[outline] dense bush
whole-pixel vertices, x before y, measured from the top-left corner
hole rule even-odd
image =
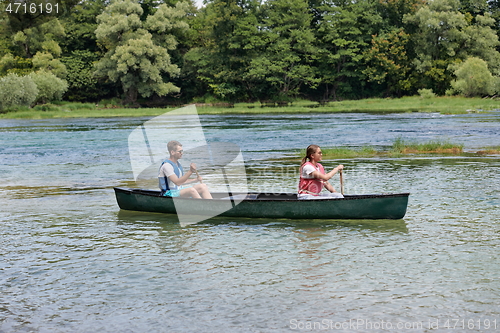
[[[32,59],[28,58],[28,59],[18,56],[14,56],[10,53],[6,53],[0,60],[0,75],[3,76],[12,73],[18,74],[19,76],[23,76],[29,74],[32,70]]]
[[[0,78],[0,109],[6,109],[21,106],[29,106],[36,100],[39,90],[31,76],[19,76],[16,74],[11,73],[4,77]]]
[[[439,0],[354,1],[254,0],[229,1],[223,0],[207,0],[200,9],[191,1],[113,0],[67,1],[66,15],[49,20],[43,15],[20,21],[12,20],[8,12],[0,12],[0,77],[12,73],[27,75],[33,71],[46,70],[67,81],[69,87],[64,96],[67,101],[94,102],[114,98],[124,99],[120,106],[182,104],[195,100],[204,101],[283,103],[300,98],[326,103],[330,101],[376,97],[398,97],[415,95],[422,88],[421,98],[447,93],[470,96],[487,95],[498,92],[500,69],[500,8],[497,1]],[[475,57],[485,61],[493,79],[486,73],[462,69],[473,74],[472,78],[466,74],[455,74],[456,66],[469,66],[465,59]]]
[[[436,96],[432,89],[419,89],[418,92],[421,98],[425,99],[429,99],[434,97]]]
[[[458,93],[468,97],[491,95],[495,93],[498,78],[493,77],[493,76],[488,68],[488,64],[482,59],[472,57],[469,58],[455,70],[456,80],[451,83],[454,90]]]
[[[45,104],[52,101],[56,100],[60,100],[68,88],[68,85],[66,81],[59,78],[52,73],[43,71],[32,73],[29,75],[35,83],[39,91],[36,97],[36,103],[41,104]]]
[[[61,59],[67,70],[67,74],[66,79],[68,83],[68,90],[65,94],[65,100],[72,101],[96,101],[107,96],[110,92],[110,84],[104,84],[103,82],[99,82],[94,76],[94,70],[93,63],[99,60],[98,55],[86,50],[75,50],[69,55]]]
[[[58,106],[51,104],[45,104],[41,105],[38,105],[32,108],[35,110],[40,111],[58,111],[60,110]]]

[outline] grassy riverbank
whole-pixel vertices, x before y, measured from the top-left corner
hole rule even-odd
[[[445,155],[496,155],[500,154],[500,146],[486,147],[474,152],[463,152],[463,144],[457,144],[446,141],[435,140],[422,143],[412,142],[402,138],[397,138],[389,149],[382,150],[378,150],[370,146],[366,146],[359,149],[355,149],[346,147],[333,147],[335,148],[321,147],[324,159],[334,159],[365,158],[381,156],[390,157],[400,157],[410,155],[422,154]],[[296,155],[302,157],[305,155],[305,148]]]
[[[297,101],[288,106],[272,107],[257,103],[237,103],[230,107],[221,105],[197,105],[198,114],[250,114],[283,113],[348,112],[384,113],[399,112],[437,112],[445,114],[458,114],[472,112],[477,112],[500,109],[500,100],[490,99],[456,97],[441,97],[423,98],[416,96],[397,99],[372,99],[332,102],[322,105],[312,101]],[[21,109],[0,113],[0,119],[34,119],[59,118],[124,117],[156,116],[175,109],[179,107],[161,108],[120,108],[109,104],[71,103],[60,103]]]

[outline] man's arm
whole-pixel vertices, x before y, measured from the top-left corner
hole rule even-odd
[[[192,174],[193,172],[190,170],[188,170],[183,176],[179,177],[174,173],[172,175],[168,176],[169,180],[171,181],[178,186],[180,186],[186,183],[189,178]]]
[[[172,175],[168,176],[171,181],[178,186],[188,183],[198,182],[199,180],[201,183],[202,178],[198,175],[196,179],[189,179],[189,178],[192,174],[196,172],[196,164],[192,163],[191,162],[189,171],[188,171],[181,177],[179,178],[174,172]]]

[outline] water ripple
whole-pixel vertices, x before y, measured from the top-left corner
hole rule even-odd
[[[295,324],[367,322],[420,323],[415,332],[448,330],[429,328],[430,321],[475,320],[476,326],[470,332],[478,331],[477,322],[498,319],[499,282],[500,208],[498,158],[445,158],[361,159],[345,161],[324,161],[328,167],[341,162],[346,165],[345,180],[347,193],[411,192],[407,216],[404,220],[390,221],[308,221],[235,219],[218,217],[193,226],[181,227],[174,216],[121,211],[116,207],[112,186],[133,186],[126,147],[127,134],[141,119],[105,119],[101,125],[90,120],[60,121],[3,121],[0,125],[9,144],[0,149],[1,198],[0,225],[0,284],[0,332],[194,332],[290,332]],[[297,134],[321,125],[326,134],[329,126],[348,127],[353,135],[323,139],[319,144],[386,145],[397,130],[406,130],[422,140],[441,131],[450,138],[460,137],[465,129],[471,136],[470,146],[481,145],[493,136],[498,140],[498,114],[453,117],[438,115],[388,115],[245,116],[238,118],[209,116],[204,119],[209,132],[227,126],[227,137],[243,137],[253,144],[242,143],[252,169],[250,186],[256,189],[295,191],[297,182],[295,162],[279,162],[278,167],[264,158],[265,151],[299,149],[309,138]],[[342,331],[380,332],[385,330],[362,326]],[[256,129],[241,135],[241,124]]]

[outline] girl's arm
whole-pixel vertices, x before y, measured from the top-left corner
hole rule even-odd
[[[333,193],[337,192],[333,186],[328,182],[325,182],[324,185],[326,189],[332,193]]]
[[[333,177],[338,171],[343,169],[345,167],[342,165],[340,165],[338,166],[328,173],[326,174],[321,174],[321,173],[317,171],[314,171],[310,174],[315,178],[320,179],[326,181],[327,181]]]

